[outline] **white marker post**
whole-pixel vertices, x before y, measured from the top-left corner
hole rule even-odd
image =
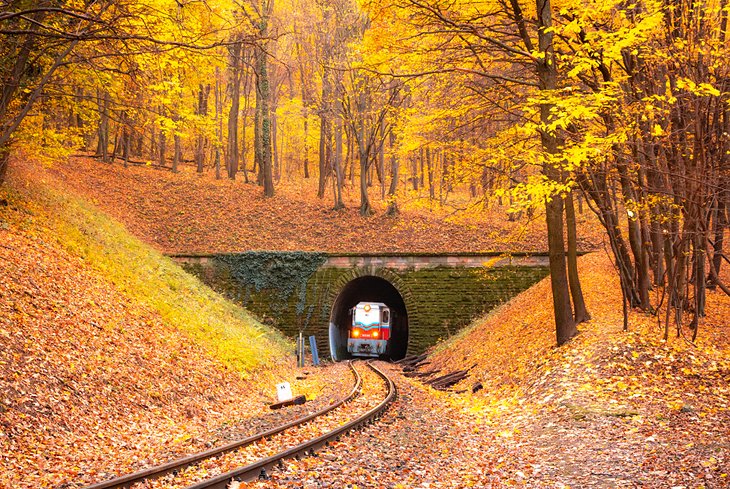
[[[284,382],[276,385],[277,396],[278,402],[283,402],[291,400],[293,396],[289,382]]]

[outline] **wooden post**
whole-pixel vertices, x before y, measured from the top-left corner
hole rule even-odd
[[[300,368],[304,367],[305,354],[304,349],[304,341],[302,333],[300,331],[297,344],[298,360],[298,367]]]

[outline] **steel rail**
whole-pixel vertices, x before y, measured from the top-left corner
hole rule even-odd
[[[243,439],[239,440],[195,454],[191,455],[129,474],[86,486],[81,489],[118,489],[127,488],[136,483],[161,477],[169,473],[177,471],[206,459],[212,458],[252,444],[263,439],[276,435],[293,427],[306,423],[339,407],[355,398],[360,392],[362,385],[362,379],[352,364],[352,362],[347,362],[355,381],[353,388],[348,396],[334,404],[309,415]]]
[[[232,481],[251,481],[259,478],[269,470],[278,465],[285,459],[291,458],[302,455],[312,454],[318,449],[332,441],[339,439],[341,435],[351,430],[376,420],[397,397],[397,389],[393,381],[383,372],[368,361],[366,365],[374,371],[385,381],[388,392],[384,400],[376,406],[357,418],[329,432],[279,453],[262,459],[249,465],[239,468],[189,486],[184,489],[226,489]]]

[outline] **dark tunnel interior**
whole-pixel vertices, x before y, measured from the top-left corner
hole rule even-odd
[[[374,276],[364,276],[354,279],[345,285],[335,300],[331,311],[329,336],[330,344],[330,351],[333,359],[339,361],[351,358],[347,350],[347,344],[348,332],[352,319],[349,312],[352,307],[363,301],[385,303],[391,310],[391,338],[388,344],[386,357],[395,361],[405,357],[408,344],[408,313],[402,297],[396,288],[388,280]]]

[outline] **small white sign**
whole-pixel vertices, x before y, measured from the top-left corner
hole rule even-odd
[[[287,381],[276,385],[277,395],[278,402],[282,402],[287,401],[292,399],[292,393],[290,385]]]

